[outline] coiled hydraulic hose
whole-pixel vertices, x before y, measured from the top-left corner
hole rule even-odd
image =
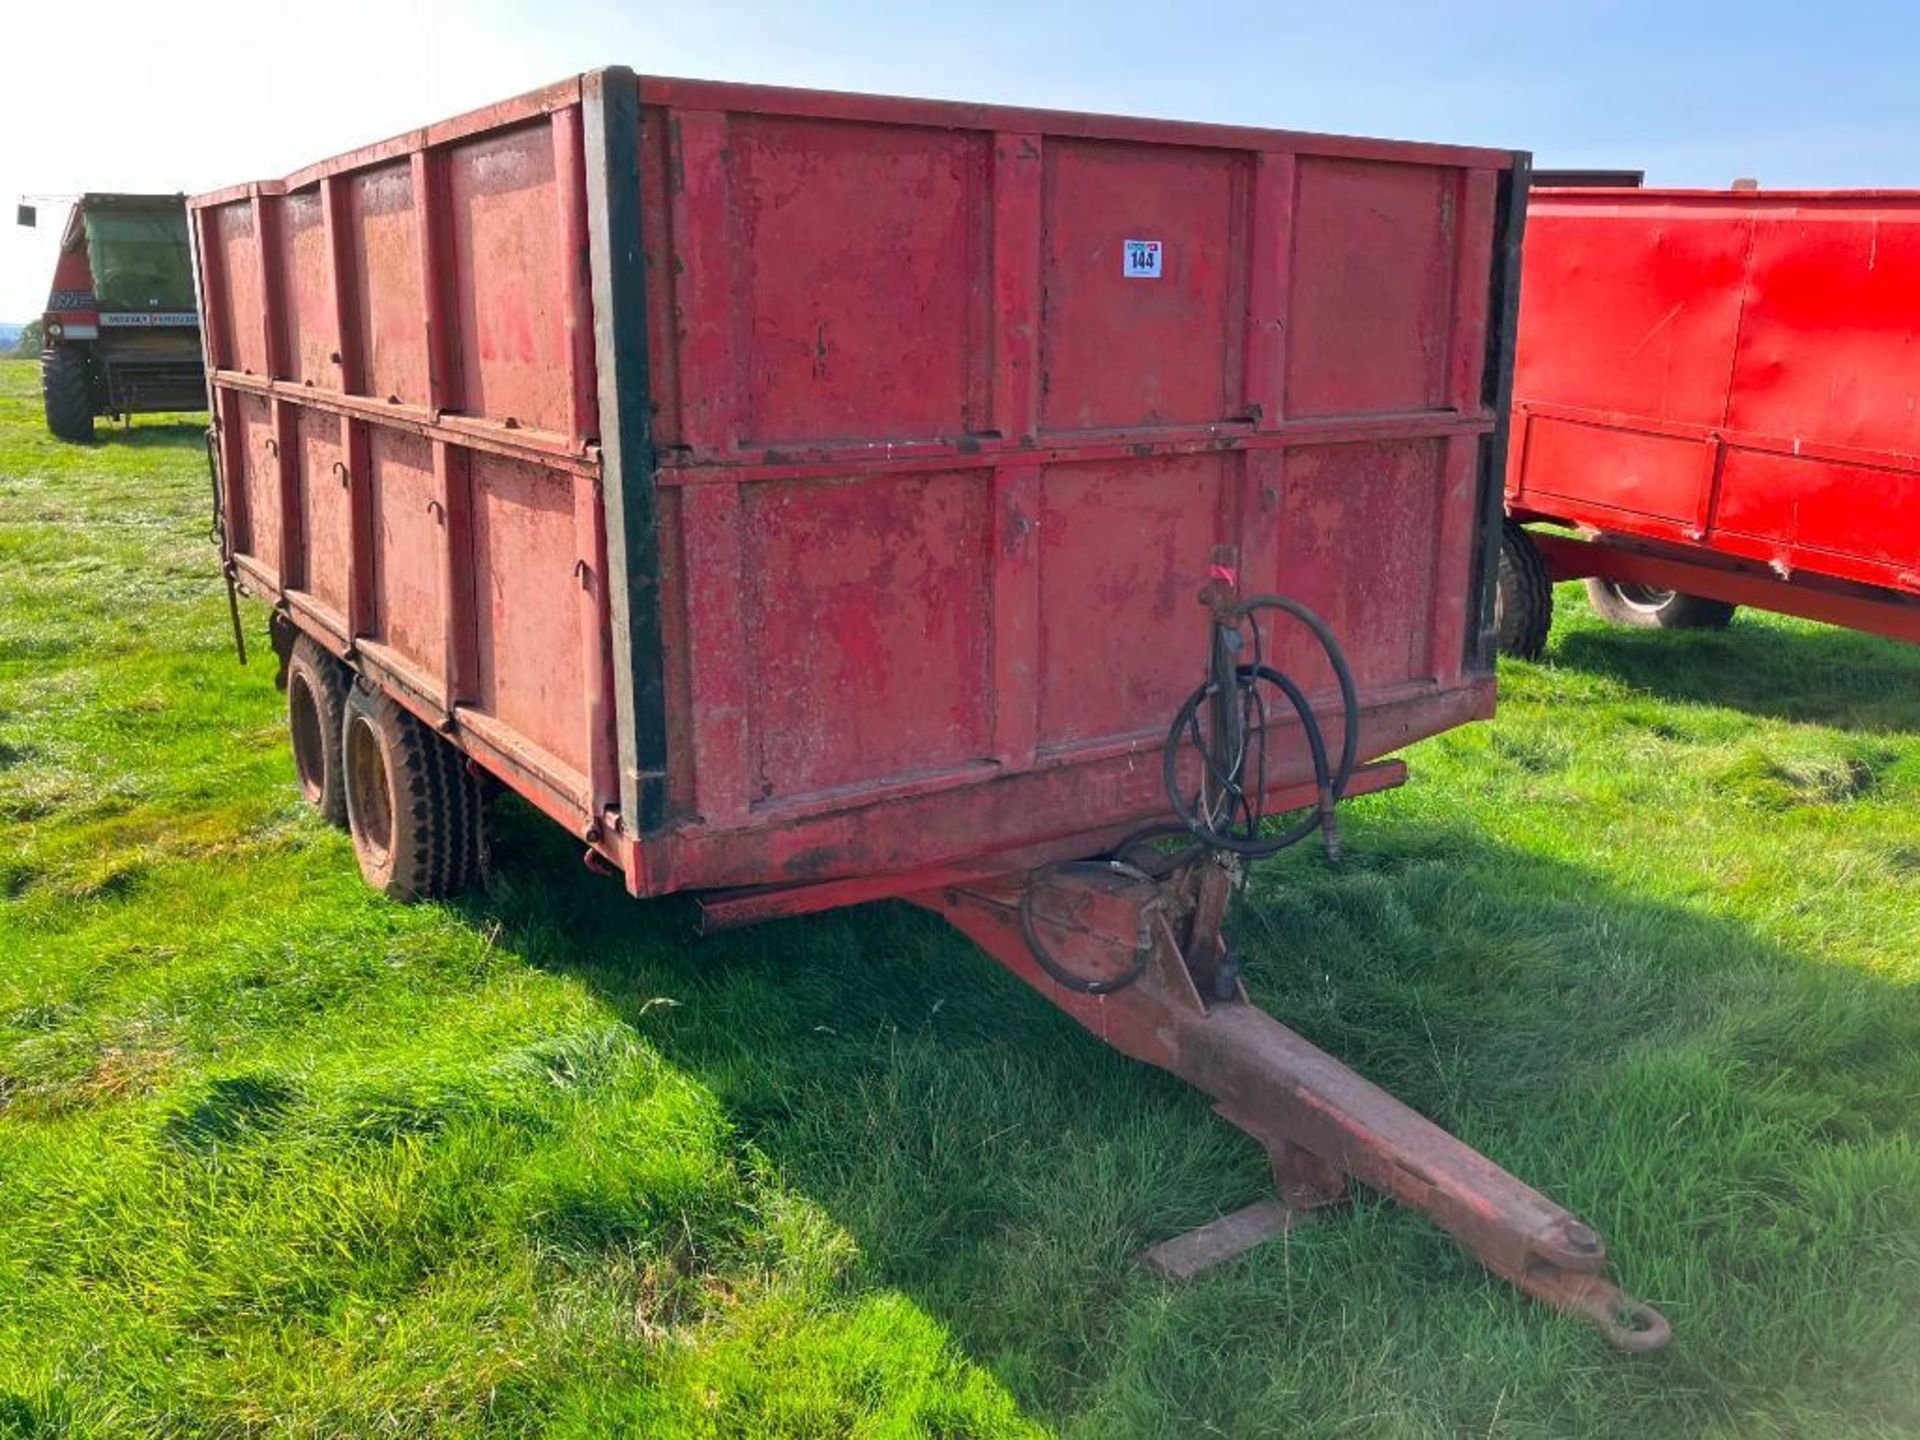
[[[1293,598],[1273,593],[1241,601],[1216,626],[1214,675],[1190,695],[1176,715],[1163,746],[1163,781],[1173,813],[1203,845],[1252,859],[1277,853],[1327,824],[1351,777],[1357,755],[1359,711],[1357,690],[1348,661],[1330,628],[1320,616]],[[1278,835],[1259,835],[1266,789],[1266,707],[1258,689],[1262,681],[1281,691],[1298,715],[1312,758],[1319,804],[1301,820]],[[1293,616],[1314,634],[1334,671],[1342,699],[1343,734],[1339,763],[1330,770],[1323,731],[1306,695],[1288,675],[1263,663],[1258,613],[1271,609]],[[1181,744],[1189,738],[1203,761],[1202,795],[1192,802],[1182,793],[1178,777]],[[1203,705],[1226,706],[1228,688],[1239,695],[1238,715],[1227,709],[1217,715],[1212,735],[1203,734],[1199,716]],[[1231,663],[1242,628],[1252,632],[1254,655],[1252,664]],[[1217,753],[1224,740],[1232,754]],[[1255,752],[1250,768],[1248,748]]]
[[[1049,867],[1036,876],[1022,889],[1018,913],[1021,932],[1035,960],[1048,975],[1062,986],[1081,994],[1104,995],[1123,989],[1137,981],[1144,972],[1151,953],[1151,936],[1143,931],[1136,945],[1134,957],[1128,968],[1109,977],[1094,979],[1075,974],[1059,963],[1039,936],[1035,921],[1033,898],[1041,880],[1060,874],[1111,875],[1151,885],[1156,881],[1140,869],[1118,858],[1065,862]]]
[[[1049,866],[1024,886],[1019,903],[1020,929],[1038,966],[1061,987],[1083,994],[1105,996],[1135,983],[1145,971],[1151,951],[1151,937],[1143,932],[1130,966],[1111,976],[1094,980],[1067,970],[1049,950],[1035,925],[1034,896],[1045,879],[1057,874],[1109,875],[1152,885],[1207,849],[1249,859],[1272,855],[1323,828],[1331,856],[1339,856],[1332,812],[1350,780],[1357,755],[1360,704],[1350,666],[1330,627],[1313,611],[1288,596],[1273,594],[1252,597],[1216,613],[1209,678],[1179,707],[1163,746],[1163,784],[1178,824],[1159,823],[1127,837],[1108,858]],[[1267,707],[1259,689],[1263,683],[1280,691],[1298,716],[1313,764],[1318,803],[1307,815],[1276,836],[1259,835],[1267,786]],[[1288,675],[1264,663],[1259,613],[1276,610],[1297,619],[1313,633],[1333,668],[1341,693],[1343,730],[1339,762],[1330,766],[1323,730],[1304,691]],[[1191,801],[1182,793],[1178,775],[1181,746],[1189,739],[1202,759],[1201,793]],[[1188,835],[1194,843],[1173,853],[1148,851],[1148,845]],[[1252,663],[1237,663],[1244,631],[1252,634]],[[1203,733],[1200,714],[1211,705],[1209,733]]]

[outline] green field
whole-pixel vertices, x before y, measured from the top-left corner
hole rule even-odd
[[[1813,626],[1743,615],[1725,635],[1631,635],[1601,629],[1569,587],[1546,663],[1504,665],[1502,718],[1416,747],[1408,789],[1352,804],[1338,870],[1305,847],[1261,868],[1243,947],[1257,1000],[1603,1230],[1620,1280],[1670,1315],[1672,1349],[1637,1360],[1486,1276],[1422,1220],[1371,1198],[1181,1288],[1142,1270],[1138,1250],[1264,1193],[1264,1157],[1181,1085],[1105,1050],[929,916],[885,905],[695,942],[683,904],[631,902],[531,811],[503,806],[490,893],[456,904],[397,908],[361,888],[347,841],[297,802],[266,651],[237,668],[207,529],[207,484],[197,423],[145,421],[90,448],[56,445],[40,429],[32,367],[0,364],[0,1436],[553,1434],[646,1436],[1897,1435],[1920,1428],[1920,652]]]

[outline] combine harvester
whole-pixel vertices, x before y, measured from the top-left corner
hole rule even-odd
[[[47,309],[43,316],[42,381],[46,424],[56,438],[81,442],[93,440],[97,416],[125,420],[136,414],[199,410],[207,401],[184,200],[180,195],[88,193],[73,203],[64,229]],[[23,204],[17,210],[20,224],[37,224],[37,208]]]
[[[1529,658],[1542,653],[1551,619],[1551,581],[1585,578],[1594,609],[1613,623],[1640,628],[1724,628],[1742,605],[1920,642],[1920,192],[1685,191],[1579,187],[1531,192],[1524,273],[1500,613],[1503,648]]]
[[[449,895],[480,872],[485,774],[539,806],[639,896],[698,891],[708,928],[897,897],[936,911],[1105,1042],[1194,1082],[1270,1153],[1282,1194],[1155,1252],[1178,1275],[1243,1249],[1360,1180],[1429,1215],[1494,1272],[1637,1350],[1665,1343],[1666,1321],[1607,1281],[1599,1235],[1249,1004],[1223,923],[1252,860],[1317,831],[1336,849],[1336,802],[1404,779],[1389,751],[1492,712],[1500,484],[1526,156],[1492,151],[659,79],[610,68],[264,182],[192,199],[215,423],[216,488],[229,581],[271,603],[301,787],[351,833],[365,878],[397,899]]]

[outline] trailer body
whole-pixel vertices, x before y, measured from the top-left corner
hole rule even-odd
[[[1532,192],[1525,249],[1507,505],[1516,519],[1576,526],[1589,538],[1538,537],[1553,573],[1774,609],[1920,640],[1920,192],[1808,192],[1563,189]]]
[[[1223,925],[1252,848],[1321,830],[1336,854],[1336,800],[1402,779],[1386,751],[1491,712],[1504,424],[1526,160],[1523,154],[658,79],[608,69],[267,182],[195,199],[227,574],[274,604],[301,787],[327,816],[346,819],[366,878],[406,899],[458,889],[484,860],[476,765],[559,819],[637,895],[698,889],[707,924],[729,925],[895,895],[940,914],[1108,1044],[1192,1081],[1269,1154],[1286,1203],[1266,1202],[1156,1253],[1168,1273],[1188,1274],[1338,1198],[1351,1175],[1425,1211],[1495,1272],[1638,1350],[1665,1343],[1666,1322],[1607,1282],[1599,1235],[1251,1005]],[[1188,804],[1206,820],[1130,834]],[[1277,840],[1258,818],[1304,805]]]
[[[1207,615],[1194,601],[1214,545],[1237,545],[1249,588],[1288,590],[1331,620],[1359,672],[1367,758],[1492,711],[1484,542],[1496,514],[1506,241],[1516,241],[1512,153],[663,79],[597,73],[263,182],[193,199],[230,557],[239,579],[619,866],[633,893],[894,876],[1114,831],[1165,812],[1152,753],[1203,668]],[[1330,701],[1330,677],[1292,637],[1280,658]],[[1307,776],[1305,748],[1292,744],[1285,781]]]

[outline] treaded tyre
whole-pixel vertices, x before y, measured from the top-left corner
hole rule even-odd
[[[1502,654],[1529,660],[1538,659],[1544,651],[1552,620],[1553,592],[1544,562],[1528,531],[1509,519],[1503,522],[1495,604],[1495,624]]]
[[[1726,630],[1737,609],[1733,604],[1680,593],[1593,577],[1585,582],[1591,606],[1602,618],[1618,626],[1640,629]]]
[[[303,797],[331,824],[344,827],[349,823],[342,753],[346,699],[352,683],[351,671],[304,633],[295,640],[287,663],[286,686],[289,731],[297,780]]]
[[[57,438],[74,442],[91,442],[95,435],[91,383],[86,353],[67,345],[57,345],[41,353],[41,370],[45,418],[49,431]]]
[[[405,902],[454,896],[480,879],[484,849],[482,792],[460,752],[385,695],[358,682],[348,691],[343,722],[342,756],[349,827],[361,873],[370,886],[390,898]]]

